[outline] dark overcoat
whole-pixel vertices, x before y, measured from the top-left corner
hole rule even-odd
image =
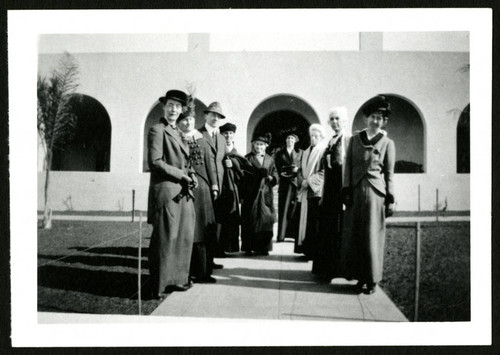
[[[224,175],[222,191],[218,201],[220,208],[220,220],[221,226],[220,243],[225,252],[239,252],[239,239],[241,219],[240,208],[240,202],[239,187],[245,174],[253,170],[253,168],[246,158],[238,154],[234,147],[230,152],[227,153],[225,159],[230,159],[232,163],[232,167],[228,168],[224,166]]]
[[[321,169],[324,173],[324,178],[323,195],[321,201],[321,220],[315,255],[312,269],[313,273],[330,279],[338,275],[338,266],[340,255],[340,243],[343,220],[343,206],[342,199],[343,175],[343,168],[345,157],[345,153],[348,143],[348,138],[343,134],[335,136],[330,140],[321,160]]]
[[[153,224],[153,231],[149,248],[149,263],[152,291],[155,295],[163,292],[166,286],[187,283],[188,279],[194,232],[195,214],[192,193],[188,188],[181,185],[181,176],[195,174],[190,165],[188,147],[182,140],[177,130],[175,130],[162,118],[159,124],[153,125],[148,134],[148,161],[151,172],[148,199],[148,223]]]
[[[247,174],[244,179],[242,193],[242,234],[241,232],[242,244],[241,249],[247,252],[251,251],[260,252],[272,251],[273,224],[275,220],[275,211],[273,203],[273,192],[272,187],[276,185],[278,180],[278,176],[273,157],[265,153],[262,166],[253,153],[249,153],[245,157],[251,164],[254,168],[254,174]],[[271,181],[266,179],[267,176],[272,176]],[[265,174],[261,173],[265,170]]]
[[[300,167],[302,155],[303,151],[299,149],[291,151],[290,155],[285,147],[275,154],[275,162],[279,177],[278,198],[278,232],[277,241],[284,241],[285,237],[296,238],[298,231],[298,221],[299,215],[296,211],[297,203],[297,193],[298,183],[296,174],[292,174],[288,177],[281,174],[287,171],[286,167],[293,166]]]

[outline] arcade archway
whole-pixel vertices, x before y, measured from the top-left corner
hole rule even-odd
[[[260,103],[254,110],[250,116],[247,128],[247,151],[251,151],[251,140],[254,133],[263,133],[268,132],[272,134],[272,141],[267,153],[273,154],[278,148],[284,144],[284,140],[288,133],[292,132],[298,135],[300,140],[299,145],[300,148],[306,148],[309,144],[308,127],[313,123],[319,123],[318,116],[309,104],[300,98],[292,95],[284,94],[280,94],[269,98]]]
[[[142,172],[150,172],[147,160],[147,138],[149,130],[153,125],[158,123],[160,119],[164,115],[163,106],[164,105],[160,102],[158,100],[150,111],[146,119],[144,127],[143,136],[143,167]],[[195,127],[198,129],[202,127],[205,123],[204,116],[204,112],[207,107],[201,100],[195,99]]]
[[[425,149],[425,129],[423,116],[417,106],[409,100],[401,96],[393,94],[383,94],[391,105],[391,116],[385,128],[390,138],[394,141],[396,148],[396,156],[395,173],[424,173],[426,168]],[[366,128],[366,123],[361,108],[360,108],[355,116],[352,127],[352,133]]]
[[[104,106],[97,100],[89,96],[81,94],[75,94],[71,99],[72,108],[77,117],[76,128],[74,132],[74,136],[62,147],[54,151],[51,170],[60,171],[92,171],[103,172],[110,171],[111,126],[110,118]]]

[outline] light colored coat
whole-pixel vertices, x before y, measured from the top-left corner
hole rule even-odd
[[[301,204],[301,205],[298,240],[297,241],[297,245],[301,246],[306,236],[307,223],[308,197],[321,197],[323,192],[324,174],[321,168],[321,159],[329,141],[325,139],[320,142],[312,149],[307,149],[303,152],[301,166],[298,173],[299,177],[299,183],[298,200]],[[308,186],[305,190],[302,186],[302,181],[307,180]]]

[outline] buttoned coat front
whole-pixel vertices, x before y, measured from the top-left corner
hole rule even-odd
[[[394,202],[394,188],[393,179],[395,160],[396,155],[394,142],[383,133],[379,134],[371,139],[368,139],[366,131],[362,131],[351,138],[346,155],[343,184],[351,197],[351,203],[346,210],[345,219],[341,242],[341,260],[340,264],[341,272],[345,277],[355,279],[365,283],[376,283],[382,280],[386,229],[385,220],[385,205]]]
[[[213,137],[210,135],[205,126],[204,126],[199,129],[199,131],[203,136],[206,140],[210,148],[208,158],[215,162],[214,166],[217,180],[210,182],[212,190],[216,185],[219,192],[221,191],[223,183],[224,168],[222,162],[225,155],[225,151],[226,141],[224,137],[219,133],[216,134],[216,140],[214,141]]]

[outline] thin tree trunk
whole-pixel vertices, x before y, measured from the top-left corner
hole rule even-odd
[[[49,206],[48,199],[49,180],[50,176],[50,175],[52,156],[51,152],[47,152],[46,167],[46,173],[44,191],[44,205],[43,228],[46,229],[51,229],[52,225],[51,215],[52,216]]]

